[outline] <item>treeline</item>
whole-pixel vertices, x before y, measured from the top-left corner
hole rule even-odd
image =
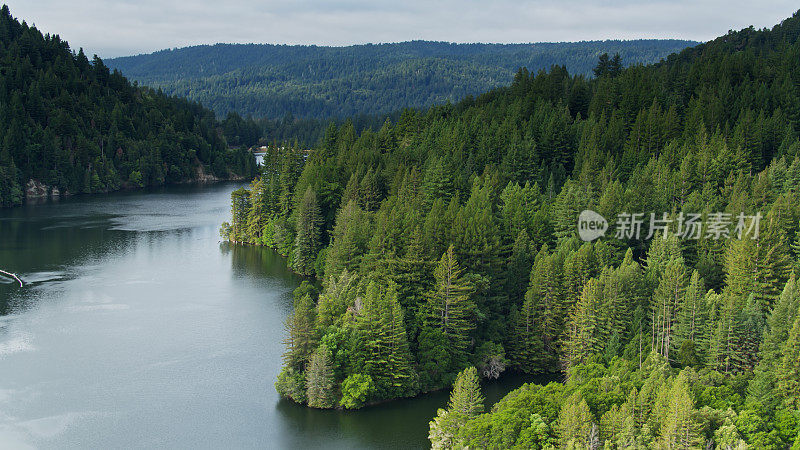
[[[299,118],[324,120],[362,115],[382,115],[408,107],[417,108],[457,101],[510,83],[517,69],[522,66],[537,71],[560,63],[573,73],[591,75],[599,54],[619,54],[627,64],[651,63],[696,42],[674,40],[635,40],[631,41],[597,41],[566,43],[508,44],[457,44],[421,41],[386,44],[333,47],[241,44],[221,44],[160,51],[151,54],[109,59],[110,65],[139,82],[162,89],[168,93],[198,101],[223,117],[232,111],[258,118],[280,119],[288,112]]]
[[[43,35],[39,30],[15,19],[5,4],[0,11],[0,173],[0,207],[22,203],[26,183],[32,178],[61,192],[79,193],[106,192],[128,187],[153,186],[196,179],[206,171],[222,179],[236,176],[249,177],[255,174],[254,158],[244,150],[229,150],[213,113],[197,104],[132,84],[116,70],[112,72],[97,56],[91,62],[81,50],[76,54],[56,35]]]
[[[323,280],[320,293],[308,282],[295,291],[295,310],[289,321],[285,366],[275,386],[282,395],[313,407],[352,407],[449,386],[465,367],[475,366],[481,376],[496,377],[507,367],[531,373],[563,372],[570,380],[564,385],[522,388],[485,416],[470,408],[458,408],[452,428],[444,418],[432,430],[433,445],[508,447],[596,444],[622,448],[634,440],[641,446],[791,446],[798,433],[800,308],[794,286],[800,248],[800,173],[799,14],[770,30],[745,29],[671,56],[663,63],[617,70],[611,58],[600,60],[597,79],[569,75],[562,66],[532,74],[520,69],[511,85],[459,103],[403,113],[397,121],[357,135],[351,123],[330,127],[317,148],[307,154],[292,148],[271,151],[263,171],[250,188],[233,192],[232,221],[221,232],[232,241],[271,246],[286,256],[294,271]],[[617,237],[618,219],[628,213],[653,214],[666,224],[666,232]],[[610,229],[594,243],[577,238],[577,215],[588,208],[608,218]],[[708,225],[695,235],[686,231],[691,216]],[[516,429],[496,425],[513,418]],[[543,440],[533,446],[533,432]]]

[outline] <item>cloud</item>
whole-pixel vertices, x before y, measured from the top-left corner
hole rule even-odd
[[[222,1],[200,0],[75,0],[71,2],[56,0],[6,0],[14,16],[34,24],[44,32],[59,34],[75,48],[83,47],[87,53],[108,57],[150,52],[159,49],[220,42],[343,45],[372,42],[395,42],[416,39],[425,39],[458,42],[532,42],[606,39],[673,38],[708,40],[728,31],[753,25],[759,28],[772,26],[793,13],[798,6],[787,0],[757,2],[738,0],[677,1],[655,0],[536,0],[532,1],[412,0],[393,2],[374,0]]]

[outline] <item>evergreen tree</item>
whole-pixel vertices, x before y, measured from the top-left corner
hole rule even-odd
[[[367,250],[368,239],[371,225],[369,215],[360,209],[355,202],[351,200],[337,214],[336,224],[331,235],[331,243],[326,252],[325,275],[339,274],[342,270],[357,271],[364,254]]]
[[[317,335],[315,326],[316,316],[316,311],[314,302],[310,295],[306,294],[299,299],[295,304],[294,312],[288,316],[286,322],[287,334],[288,336],[285,342],[287,349],[284,355],[285,367],[290,367],[297,371],[302,371],[317,345]]]
[[[591,279],[586,285],[571,314],[567,326],[564,347],[563,362],[566,367],[573,367],[585,361],[592,355],[599,352],[604,346],[601,337],[601,324],[602,284],[596,279]]]
[[[579,392],[575,392],[565,400],[558,416],[557,426],[560,437],[561,447],[569,449],[590,448],[596,448],[592,445],[592,437],[594,425],[594,418],[588,406],[586,401]]]
[[[361,303],[358,319],[358,327],[361,333],[360,337],[367,353],[363,369],[374,381],[379,396],[383,398],[395,398],[412,393],[416,387],[416,374],[413,368],[403,321],[403,314],[397,296],[396,286],[392,283],[384,293],[376,283],[371,282]]]
[[[535,263],[530,275],[530,284],[517,320],[513,322],[514,330],[512,345],[514,349],[514,362],[517,367],[526,372],[537,372],[552,366],[557,357],[557,344],[563,330],[564,316],[561,269],[557,255],[550,255],[543,246],[536,258]]]
[[[459,373],[454,384],[447,409],[439,409],[436,416],[430,423],[429,438],[433,449],[446,449],[455,447],[459,445],[457,436],[460,430],[468,420],[477,416],[483,411],[483,403],[484,399],[481,393],[476,367],[468,367]]]
[[[659,440],[657,446],[661,448],[699,448],[704,443],[699,427],[694,418],[694,406],[689,386],[689,381],[685,370],[672,381],[670,390],[664,390],[664,398],[668,406],[665,412],[665,416],[661,419]]]
[[[426,325],[431,328],[439,329],[448,341],[448,352],[455,356],[456,360],[466,360],[467,351],[470,344],[470,335],[475,326],[475,304],[470,298],[474,288],[462,276],[463,269],[457,263],[452,244],[441,258],[434,271],[435,282],[432,290],[427,293],[427,306]]]
[[[674,331],[676,311],[683,301],[686,288],[685,271],[682,259],[674,259],[667,263],[662,274],[657,287],[653,294],[652,307],[653,307],[652,322],[653,335],[652,340],[652,348],[667,359],[670,359],[670,350]]]
[[[783,398],[784,403],[790,407],[796,408],[800,408],[800,310],[798,310],[791,330],[785,343],[782,348],[783,357],[777,372],[777,389],[779,393]]]
[[[748,386],[748,402],[761,404],[772,407],[776,406],[772,396],[776,378],[775,368],[779,367],[783,355],[782,351],[784,345],[787,341],[800,305],[800,289],[797,285],[796,277],[793,272],[768,319],[762,343],[760,347],[759,360],[754,372],[755,376]]]
[[[316,408],[330,408],[335,405],[334,388],[334,374],[331,361],[330,351],[325,344],[321,344],[312,355],[306,369],[308,406]]]
[[[696,269],[692,274],[689,283],[677,312],[677,319],[674,330],[673,351],[677,351],[676,355],[678,361],[685,365],[695,365],[699,363],[702,356],[702,351],[707,345],[708,309],[704,302],[706,292],[704,282]]]
[[[298,210],[297,219],[297,230],[294,248],[293,259],[293,267],[299,274],[310,275],[314,274],[314,266],[321,243],[320,236],[322,220],[314,191],[309,187],[305,192]]]

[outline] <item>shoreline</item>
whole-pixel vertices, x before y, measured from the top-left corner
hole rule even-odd
[[[29,196],[25,196],[21,204],[9,206],[1,207],[3,209],[10,209],[28,206],[33,206],[75,198],[88,198],[120,193],[132,193],[141,192],[145,193],[149,190],[159,189],[172,186],[191,186],[208,185],[220,183],[235,182],[242,182],[248,178],[241,176],[236,176],[222,179],[218,178],[207,178],[207,177],[190,180],[171,183],[166,183],[154,186],[145,186],[141,187],[126,185],[114,190],[110,190],[102,192],[82,193],[60,192],[56,195],[52,193],[44,195]]]

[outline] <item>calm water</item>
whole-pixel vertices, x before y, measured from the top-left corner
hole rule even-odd
[[[284,260],[267,249],[229,246],[219,242],[218,226],[228,216],[229,193],[239,185],[219,184],[75,199],[0,211],[0,268],[20,275],[27,284],[24,288],[0,276],[0,448],[155,448],[421,448],[427,446],[427,422],[448,399],[446,391],[353,412],[311,410],[279,399],[272,384],[280,368],[284,320],[291,308],[291,291],[301,281],[286,270]],[[521,377],[508,377],[484,388],[489,403],[523,383]]]

